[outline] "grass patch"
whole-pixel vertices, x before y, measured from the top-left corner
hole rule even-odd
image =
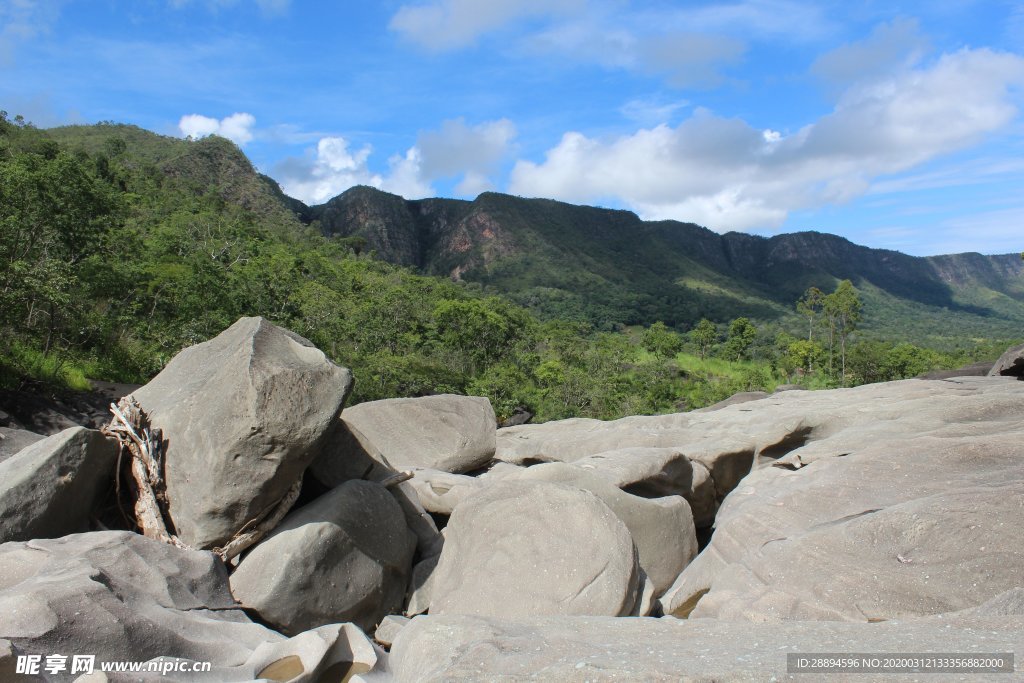
[[[89,363],[80,361],[66,354],[48,353],[15,340],[0,357],[0,386],[7,389],[16,389],[28,382],[36,382],[59,388],[83,391],[92,390],[92,385],[88,378]]]

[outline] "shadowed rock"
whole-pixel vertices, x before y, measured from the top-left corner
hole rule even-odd
[[[100,432],[82,427],[73,427],[57,434],[31,443],[16,454],[0,463],[0,542],[56,537],[86,529],[97,502],[103,493],[113,487],[113,476],[118,450],[117,442],[103,436]]]

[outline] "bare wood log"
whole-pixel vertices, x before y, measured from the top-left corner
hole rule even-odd
[[[217,548],[213,551],[226,563],[256,543],[276,527],[289,511],[297,499],[301,491],[302,479],[301,476],[286,493],[276,506],[261,515],[262,521],[258,518],[249,522],[222,548]],[[252,526],[256,527],[248,530]]]
[[[131,471],[137,493],[134,505],[135,522],[144,536],[181,548],[189,547],[168,531],[152,482],[162,481],[152,453],[159,449],[159,442],[153,440],[148,430],[144,430],[145,439],[139,436],[135,426],[141,428],[145,418],[134,398],[130,396],[122,399],[120,407],[112,403],[110,408],[115,418],[103,432],[120,440],[122,449],[127,449],[131,456]]]

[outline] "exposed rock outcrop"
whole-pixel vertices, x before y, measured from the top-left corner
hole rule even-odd
[[[305,340],[260,318],[243,318],[215,338],[182,351],[151,382],[133,393],[154,427],[161,430],[166,444],[166,488],[169,514],[181,540],[193,547],[211,548],[225,544],[246,525],[262,516],[283,498],[315,456],[325,433],[337,418],[352,385],[351,372],[336,365]]]
[[[1024,378],[1024,343],[1009,349],[997,360],[988,373],[989,376],[1010,376],[1020,378]]]

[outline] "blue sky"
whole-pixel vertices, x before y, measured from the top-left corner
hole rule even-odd
[[[634,210],[644,218],[690,220],[719,231],[740,230],[762,234],[812,229],[840,234],[858,243],[921,255],[967,251],[1002,253],[1024,250],[1024,0],[948,0],[924,3],[751,0],[712,3],[609,0],[423,0],[370,3],[273,0],[0,0],[0,108],[44,126],[113,120],[176,136],[217,133],[235,140],[261,170],[279,181],[288,193],[311,203],[322,202],[354,184],[371,184],[410,198],[441,196],[471,198],[484,189]]]

